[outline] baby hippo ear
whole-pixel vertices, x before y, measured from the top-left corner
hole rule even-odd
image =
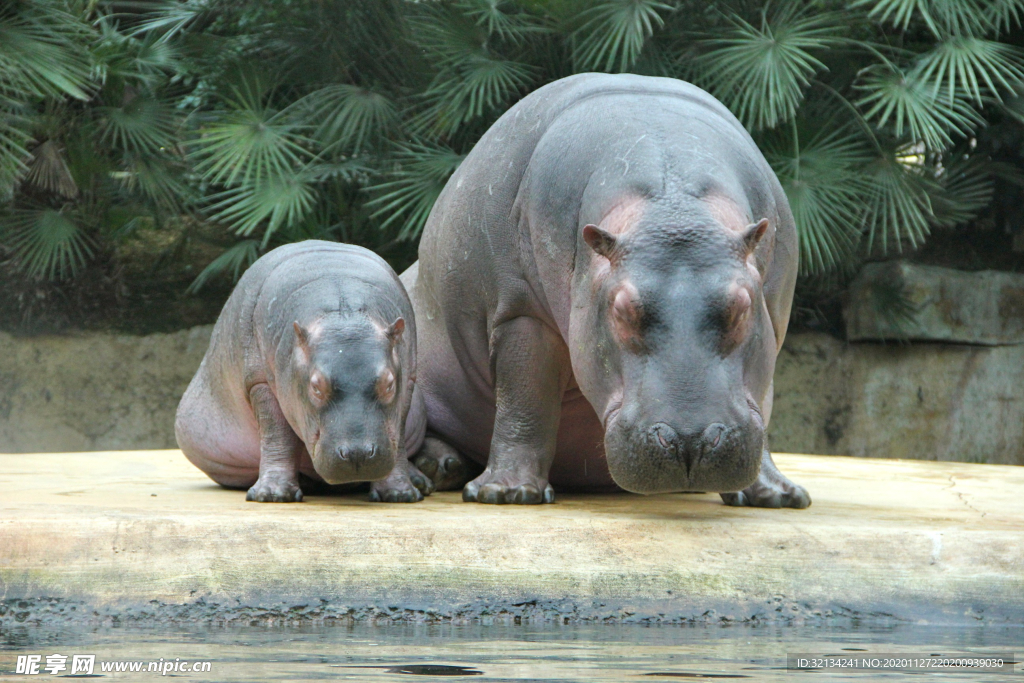
[[[403,317],[398,317],[387,329],[386,334],[392,345],[396,345],[401,338],[406,326]]]
[[[309,332],[296,321],[293,324],[293,328],[295,333],[296,345],[301,351],[304,356],[305,360],[309,360],[311,356],[311,352]]]
[[[767,218],[762,218],[760,221],[747,227],[743,237],[744,242],[749,252],[753,252],[762,238],[766,233],[769,226],[769,222]]]
[[[593,251],[599,255],[611,260],[613,254],[617,244],[617,238],[613,235],[592,224],[587,224],[583,230],[583,236],[584,240]]]

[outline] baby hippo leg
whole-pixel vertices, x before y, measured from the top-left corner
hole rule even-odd
[[[260,435],[260,460],[258,481],[248,490],[246,500],[261,502],[301,502],[303,498],[298,479],[298,464],[304,445],[291,428],[284,416],[277,400],[267,384],[257,384],[250,390],[250,401],[255,413]]]

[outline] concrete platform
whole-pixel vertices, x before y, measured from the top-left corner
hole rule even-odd
[[[1024,623],[1024,467],[859,459],[831,456],[777,455],[780,468],[810,490],[815,504],[805,511],[729,508],[715,495],[560,495],[555,505],[525,507],[464,504],[457,493],[435,494],[422,503],[409,505],[368,504],[363,494],[309,498],[303,504],[247,504],[243,492],[220,490],[189,464],[177,450],[59,454],[0,454],[0,627],[73,621],[130,624],[332,622],[355,620],[547,620],[563,622],[810,622],[847,620],[944,624]]]

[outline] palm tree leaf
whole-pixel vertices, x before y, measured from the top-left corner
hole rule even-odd
[[[732,26],[723,38],[711,38],[700,42],[707,51],[697,60],[702,82],[750,129],[774,128],[794,116],[813,75],[826,67],[811,51],[828,49],[840,44],[838,17],[827,13],[809,16],[795,4],[789,4],[773,15],[763,15],[760,29],[735,16],[731,17]]]
[[[144,34],[158,35],[163,43],[183,32],[193,24],[216,12],[215,0],[153,0],[143,3],[148,11],[142,20],[134,26],[131,35],[136,36]]]
[[[239,184],[251,185],[287,176],[308,161],[310,141],[299,132],[299,126],[287,117],[264,108],[255,109],[240,105],[233,110],[216,112],[211,115],[213,121],[202,128],[199,139],[194,142],[193,157],[197,159],[196,168],[209,182],[227,186]]]
[[[521,44],[529,35],[544,32],[546,28],[536,23],[532,15],[518,7],[516,3],[506,0],[463,0],[459,4],[460,11],[475,20],[476,25],[484,29],[488,36],[496,36],[515,45]]]
[[[648,38],[652,36],[656,28],[663,26],[665,21],[660,12],[674,11],[672,5],[656,0],[605,0],[595,4],[580,15],[581,25],[570,35],[575,43],[573,57],[577,71],[615,71],[624,72],[634,64],[640,55]]]
[[[29,169],[28,164],[30,154],[27,148],[32,138],[28,130],[31,121],[22,112],[18,104],[0,95],[0,202],[8,200],[13,193],[15,185]]]
[[[79,194],[79,189],[72,176],[64,157],[64,151],[56,141],[48,140],[34,149],[24,181],[45,191],[67,199],[75,198]]]
[[[872,158],[861,136],[830,123],[818,127],[815,135],[805,142],[794,140],[796,130],[780,132],[771,137],[764,146],[766,157],[775,170],[786,193],[796,223],[800,248],[800,270],[803,275],[816,275],[832,270],[851,258],[859,241],[864,220],[863,207],[871,184],[863,169]]]
[[[985,19],[987,24],[991,26],[996,32],[1009,31],[1022,25],[1021,20],[1024,15],[1024,0],[993,0],[986,9]]]
[[[947,35],[969,35],[983,32],[989,25],[986,19],[986,6],[978,0],[855,0],[850,6],[856,8],[874,5],[867,15],[878,22],[890,22],[895,26],[903,30],[907,30],[912,19],[919,18],[936,37]]]
[[[399,147],[396,156],[399,165],[397,170],[390,174],[391,179],[369,188],[376,196],[366,204],[374,209],[373,217],[388,216],[381,227],[385,228],[394,223],[402,221],[399,239],[409,239],[417,237],[421,231],[435,202],[449,178],[465,157],[446,147],[436,147],[418,143],[410,143]]]
[[[17,99],[64,95],[86,101],[90,71],[90,57],[86,47],[92,38],[88,25],[53,2],[5,3],[0,10],[0,94]]]
[[[877,246],[883,253],[889,253],[891,243],[897,251],[902,251],[902,242],[908,242],[915,247],[923,242],[930,231],[930,224],[934,215],[930,197],[939,191],[937,185],[919,165],[917,150],[911,149],[900,152],[886,154],[878,157],[867,168],[870,181],[865,206],[865,223],[868,236],[867,247],[869,251]]]
[[[318,89],[295,102],[288,110],[309,124],[314,131],[313,136],[327,151],[338,147],[353,151],[358,151],[381,140],[396,123],[398,118],[397,110],[394,104],[387,96],[369,89],[347,84],[337,84]]]
[[[301,173],[288,174],[230,188],[212,196],[209,211],[213,220],[226,224],[238,235],[248,237],[260,229],[264,230],[262,244],[266,244],[277,229],[301,221],[314,206],[316,196],[305,175]]]
[[[97,109],[101,116],[102,141],[122,151],[137,153],[153,153],[175,146],[177,140],[178,120],[170,106],[150,96],[141,94],[133,97],[119,107],[101,107]]]
[[[993,177],[995,170],[991,160],[978,156],[959,156],[947,160],[938,179],[942,190],[931,197],[934,214],[934,222],[939,225],[950,227],[966,224],[972,220],[991,203],[994,189]]]
[[[527,65],[504,59],[495,59],[483,54],[471,54],[464,57],[461,61],[442,70],[423,96],[430,106],[410,122],[410,128],[417,133],[434,132],[449,135],[455,132],[464,124],[510,103],[517,93],[527,90],[533,76],[533,69]]]
[[[890,124],[897,138],[902,138],[906,131],[913,141],[923,141],[929,149],[938,150],[946,148],[952,141],[952,133],[966,135],[984,121],[979,113],[957,93],[951,102],[941,97],[915,74],[907,75],[893,66],[876,65],[864,71],[857,88],[866,94],[856,104],[866,109],[865,118],[874,120],[879,128]]]
[[[230,247],[204,268],[187,288],[186,293],[195,294],[212,279],[230,270],[234,282],[238,280],[242,273],[258,259],[260,254],[260,241],[255,239],[244,239]]]
[[[1011,91],[1017,86],[1024,84],[1024,52],[1019,48],[1004,43],[967,36],[953,36],[941,40],[930,50],[919,57],[911,75],[921,82],[930,84],[934,94],[939,95],[942,90],[947,103],[954,102],[959,96],[968,97],[981,105],[984,96],[1002,100],[1002,91]]]
[[[91,246],[84,233],[74,221],[63,212],[53,209],[33,210],[21,209],[9,211],[4,217],[0,226],[4,243],[13,250],[24,270],[32,276],[50,279],[63,279],[74,275],[92,254]]]

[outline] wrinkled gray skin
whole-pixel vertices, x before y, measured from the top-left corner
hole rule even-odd
[[[464,500],[488,503],[540,503],[554,500],[553,486],[580,489],[623,488],[633,492],[716,491],[731,505],[807,507],[810,496],[775,469],[763,435],[771,413],[773,365],[785,335],[797,271],[797,245],[793,218],[779,182],[748,134],[722,104],[700,89],[678,80],[628,75],[583,74],[554,82],[523,99],[492,126],[452,177],[434,207],[423,233],[418,263],[401,276],[413,300],[419,328],[419,388],[424,392],[429,430],[449,446],[432,450],[450,462],[458,450],[487,468],[463,489]],[[420,457],[421,470],[446,470]]]
[[[416,333],[413,312],[404,288],[389,265],[366,248],[313,240],[277,248],[256,261],[244,274],[217,320],[206,356],[179,404],[175,425],[178,444],[190,461],[224,487],[248,488],[247,500],[266,502],[301,502],[299,474],[331,484],[372,480],[370,500],[414,503],[433,490],[433,484],[409,463],[406,455],[419,449],[426,428],[422,399],[416,389]]]

